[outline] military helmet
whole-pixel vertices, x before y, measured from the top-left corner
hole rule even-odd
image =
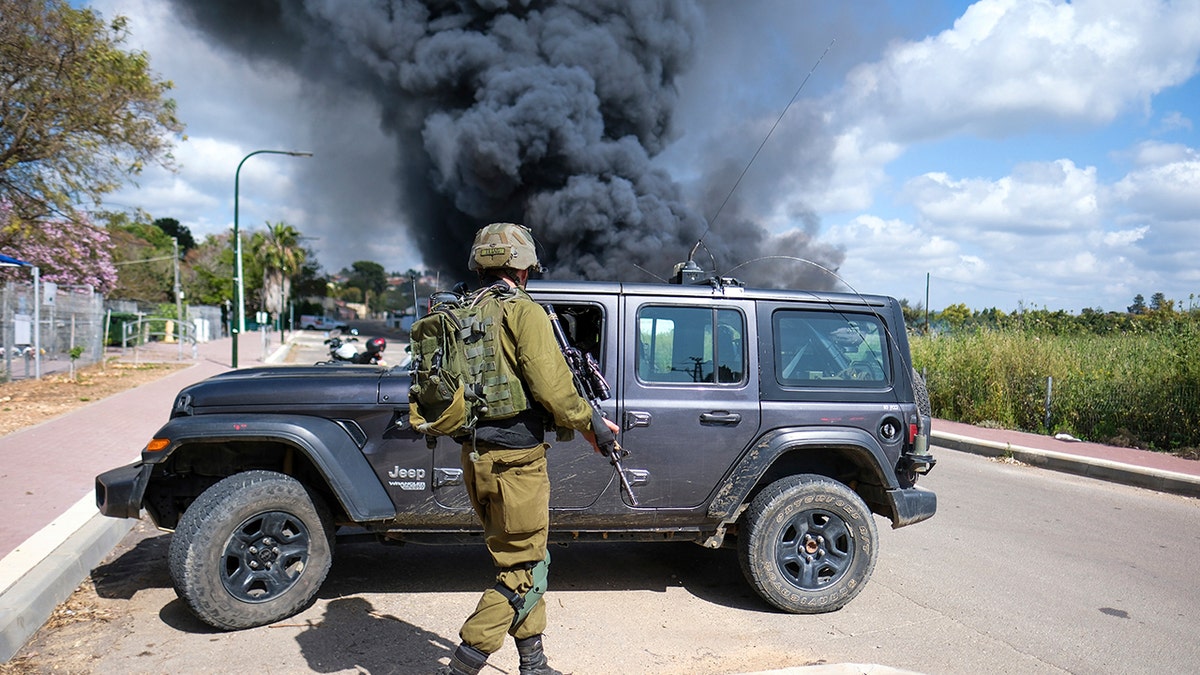
[[[541,269],[537,256],[533,236],[529,228],[522,225],[511,223],[493,223],[479,230],[474,241],[469,262],[469,268],[474,271],[489,269],[508,268],[518,270],[531,269]]]

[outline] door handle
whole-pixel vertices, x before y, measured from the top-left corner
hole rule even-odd
[[[711,412],[701,413],[699,417],[701,424],[714,425],[726,425],[731,426],[739,424],[741,420],[740,413],[725,411],[709,411]]]
[[[443,468],[435,467],[433,470],[433,487],[438,488],[463,484],[463,470],[456,468]]]
[[[649,412],[637,411],[626,411],[624,418],[624,430],[629,430],[638,427],[649,427],[653,418]]]

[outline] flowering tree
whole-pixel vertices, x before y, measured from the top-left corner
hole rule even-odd
[[[0,201],[0,252],[38,266],[42,280],[67,285],[90,285],[101,293],[108,293],[117,283],[117,272],[113,263],[109,235],[105,229],[95,226],[84,216],[77,217],[76,223],[55,219],[32,224],[20,221],[13,213],[10,204]],[[7,279],[27,278],[27,273],[4,267],[0,274]]]
[[[172,84],[156,78],[143,51],[126,50],[127,22],[122,16],[107,22],[95,11],[66,0],[0,0],[0,251],[39,266],[44,280],[71,285],[89,285],[106,294],[117,282],[108,233],[76,208],[84,200],[97,202],[149,163],[174,168],[170,151],[183,126],[175,117],[175,102],[165,97]],[[8,271],[9,278],[26,276],[19,271]]]

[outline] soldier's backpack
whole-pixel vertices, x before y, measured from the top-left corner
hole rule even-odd
[[[523,385],[500,355],[499,335],[503,320],[503,303],[516,298],[519,292],[502,284],[487,287],[461,298],[457,297],[435,304],[428,315],[414,322],[410,332],[412,384],[409,394],[411,424],[414,429],[432,438],[443,436],[459,439],[469,436],[480,419],[501,419],[512,416],[529,407]]]

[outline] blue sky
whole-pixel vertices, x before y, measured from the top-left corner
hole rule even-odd
[[[897,1],[818,3],[763,0],[743,3],[708,2],[695,62],[679,82],[680,100],[675,113],[676,141],[655,160],[687,190],[700,190],[715,157],[742,167],[831,40],[835,42],[737,190],[761,222],[780,235],[801,227],[797,213],[814,216],[816,240],[845,252],[838,274],[851,288],[924,302],[927,275],[932,309],[960,302],[972,307],[1124,310],[1136,294],[1162,293],[1186,307],[1192,294],[1200,295],[1200,83],[1200,3],[1145,0],[990,0],[909,4]],[[283,219],[307,233],[328,271],[370,258],[395,271],[422,266],[406,234],[389,177],[398,161],[394,145],[378,127],[379,108],[367,99],[326,101],[299,76],[243,62],[186,27],[163,0],[96,0],[91,7],[131,17],[131,45],[149,51],[153,69],[173,82],[189,140],[179,146],[180,173],[149,172],[133,187],[113,196],[112,206],[140,206],[156,217],[174,216],[200,236],[231,227],[233,169],[247,152],[264,147],[318,151],[315,160],[255,157],[242,171],[242,227]],[[331,223],[348,211],[374,228],[368,238],[346,238]],[[332,144],[354,163],[313,162]],[[322,169],[328,194],[314,195],[306,180]]]

